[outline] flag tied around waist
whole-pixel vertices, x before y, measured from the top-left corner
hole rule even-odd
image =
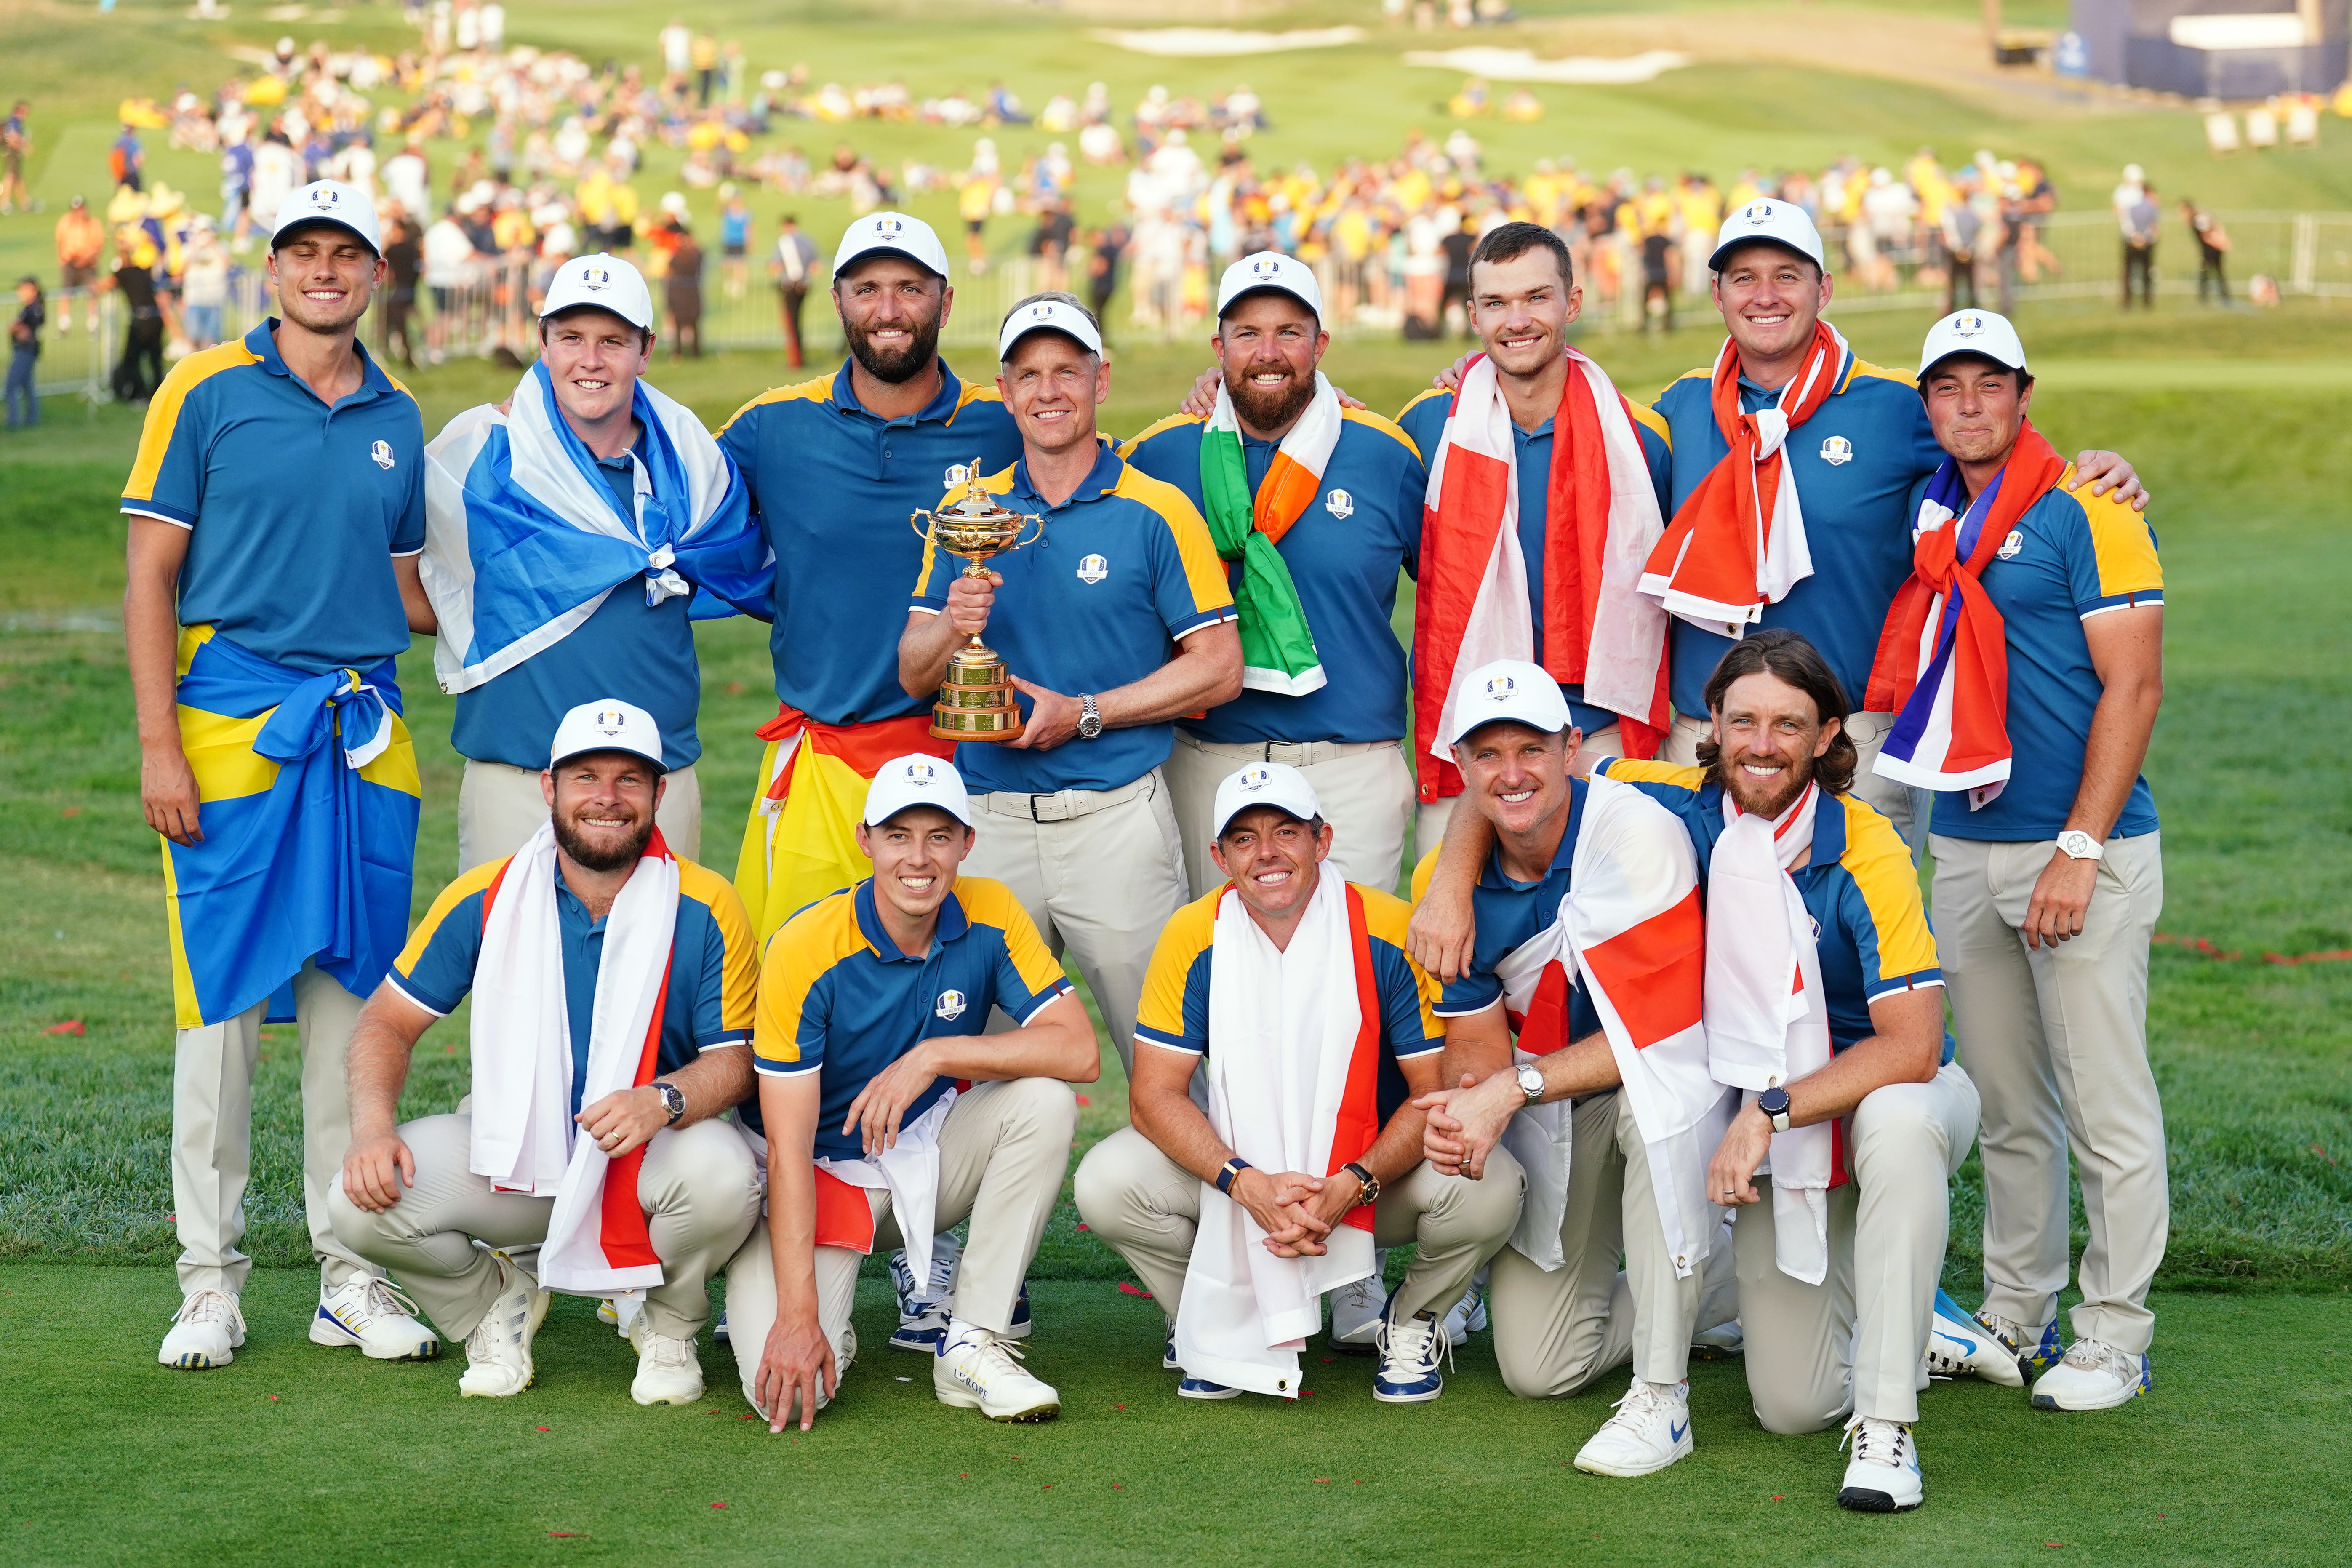
[[[1557,415],[1545,511],[1543,668],[1563,684],[1581,684],[1585,702],[1618,713],[1624,755],[1652,757],[1668,722],[1666,616],[1639,592],[1642,569],[1664,531],[1655,492],[1627,405],[1599,364],[1572,348]],[[1418,795],[1425,801],[1460,794],[1463,785],[1444,742],[1461,678],[1497,658],[1533,659],[1535,645],[1528,573],[1518,534],[1521,500],[1511,415],[1491,357],[1479,353],[1466,367],[1429,472],[1418,581],[1413,651]]]
[[[1289,566],[1276,547],[1313,501],[1345,424],[1337,393],[1318,371],[1314,399],[1281,441],[1265,480],[1254,495],[1248,484],[1245,453],[1229,391],[1221,377],[1214,408],[1202,434],[1199,458],[1206,521],[1220,559],[1242,566],[1232,581],[1244,663],[1244,687],[1291,696],[1307,695],[1328,682]]]
[[[488,682],[562,639],[584,622],[623,584],[641,576],[648,605],[702,589],[688,612],[696,618],[718,618],[738,612],[772,619],[773,558],[763,533],[751,520],[749,489],[696,416],[640,379],[634,389],[633,414],[645,436],[632,455],[635,514],[624,516],[593,455],[558,409],[550,374],[542,359],[518,384],[506,415],[488,404],[458,415],[426,448],[427,539],[419,573],[439,622],[435,670],[444,690],[462,693]]]
[[[762,942],[803,906],[871,875],[872,864],[856,840],[868,785],[877,771],[891,759],[917,752],[951,760],[956,742],[931,736],[928,713],[841,726],[825,724],[788,705],[780,705],[779,714],[756,731],[767,744],[740,850],[735,882],[757,938]]]
[[[404,943],[408,918],[422,786],[401,707],[394,661],[316,674],[275,663],[200,626],[183,629],[175,700],[183,746],[199,791],[201,840],[189,846],[163,842],[178,1027],[220,1024],[268,999],[271,1022],[293,1018],[291,982],[307,961],[362,998],[373,993]]]
[[[1879,775],[1915,788],[1967,792],[1971,811],[1998,796],[2011,773],[2011,757],[2006,728],[2007,689],[2005,623],[1980,584],[1981,574],[2027,510],[2068,478],[2071,469],[2028,422],[2000,471],[1971,502],[1955,460],[1948,458],[1930,479],[1914,525],[1914,573],[1896,592],[1874,658],[1864,708],[1897,714],[1874,766]]]
[[[1729,450],[1682,504],[1649,557],[1639,586],[1668,612],[1712,633],[1735,637],[1813,571],[1793,466],[1787,460],[1786,441],[1839,388],[1852,365],[1851,350],[1833,327],[1820,321],[1801,366],[1769,405],[1744,414],[1740,405],[1740,362],[1735,344],[1727,338],[1711,374],[1711,409]]]

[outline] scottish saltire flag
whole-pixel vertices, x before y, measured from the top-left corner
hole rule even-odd
[[[2067,465],[2028,423],[2000,472],[1970,501],[1956,461],[1948,458],[1929,479],[1914,525],[1915,571],[1895,597],[1874,663],[1864,709],[1897,714],[1874,766],[1878,775],[1908,786],[1968,794],[1971,811],[1998,797],[2011,774],[2011,754],[2006,726],[2007,687],[2005,624],[1979,579],[2026,511],[2067,477]]]
[[[268,998],[272,1021],[292,1018],[289,984],[307,960],[362,998],[377,986],[404,943],[409,911],[421,787],[392,662],[317,675],[275,664],[196,625],[182,632],[176,699],[183,745],[199,787],[201,841],[187,847],[163,840],[177,1023],[183,1028],[224,1023]]]
[[[516,387],[508,415],[486,405],[458,415],[426,448],[427,542],[420,562],[421,579],[440,621],[435,670],[445,691],[460,692],[478,687],[556,643],[588,619],[610,594],[641,576],[648,605],[700,589],[690,614],[714,619],[738,611],[772,619],[773,554],[750,516],[748,488],[697,416],[640,379],[635,389],[634,414],[646,433],[641,455],[635,456],[635,516],[624,516],[588,449],[559,412],[544,363],[533,365]]]

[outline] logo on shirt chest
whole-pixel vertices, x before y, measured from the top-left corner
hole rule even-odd
[[[1098,553],[1088,553],[1082,558],[1076,569],[1077,578],[1091,586],[1104,581],[1110,573],[1106,558]]]
[[[1355,509],[1352,496],[1344,489],[1333,488],[1325,498],[1325,506],[1328,512],[1336,519],[1344,520],[1350,516]]]
[[[1822,929],[1819,918],[1809,915],[1809,921],[1811,926],[1812,938],[1817,947],[1820,942]]]
[[[2012,530],[2007,535],[1996,552],[1998,558],[2005,561],[2014,559],[2022,550],[2024,543],[2024,535],[2021,530]]]
[[[370,458],[382,469],[389,471],[394,467],[395,459],[393,448],[388,441],[380,439],[373,442],[370,450]]]
[[[968,999],[961,990],[948,989],[938,995],[934,1015],[943,1021],[953,1022],[961,1016],[967,1009]]]
[[[1851,441],[1843,436],[1830,436],[1823,440],[1819,454],[1822,461],[1833,466],[1842,466],[1853,459],[1854,454]]]

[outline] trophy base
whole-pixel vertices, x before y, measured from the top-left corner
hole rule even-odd
[[[929,732],[936,739],[998,744],[1017,739],[1025,729],[1009,672],[1003,659],[976,641],[953,655],[935,707]]]

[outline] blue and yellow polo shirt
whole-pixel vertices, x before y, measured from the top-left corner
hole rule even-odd
[[[1825,795],[1817,803],[1809,863],[1790,873],[1814,926],[1832,1051],[1840,1051],[1874,1034],[1868,1005],[1885,994],[1943,984],[1936,942],[1925,910],[1912,854],[1891,822],[1857,795]],[[1696,852],[1704,890],[1713,847],[1726,828],[1722,788],[1697,767],[1611,758],[1597,769],[1605,776],[1632,785],[1673,811],[1686,827]],[[1946,1035],[1942,1059],[1951,1060],[1954,1042]]]
[[[150,403],[137,455],[120,504],[122,512],[153,517],[192,531],[178,584],[178,617],[183,626],[213,625],[219,636],[262,658],[314,674],[372,665],[406,650],[411,636],[390,558],[419,553],[425,542],[424,441],[420,412],[413,396],[355,342],[362,371],[361,386],[331,408],[287,367],[276,346],[270,317],[238,340],[194,353],[173,368]]]
[[[656,1070],[657,1077],[688,1065],[705,1049],[746,1045],[751,1037],[758,963],[749,921],[730,883],[696,862],[678,860],[679,895]],[[479,865],[444,889],[394,963],[387,982],[413,1003],[439,1017],[452,1012],[475,986],[488,900],[511,858]],[[593,918],[558,875],[556,892],[568,1022],[573,1061],[571,1110],[579,1112],[583,1091],[597,981],[607,920]],[[755,1132],[761,1129],[756,1098],[736,1107],[738,1118]]]
[[[1570,888],[1572,863],[1590,788],[1584,780],[1571,778],[1566,826],[1547,874],[1538,881],[1520,882],[1502,871],[1498,847],[1490,853],[1472,890],[1475,931],[1472,956],[1460,977],[1444,986],[1434,1012],[1440,1017],[1467,1016],[1505,1001],[1505,988],[1496,972],[1501,962],[1513,951],[1556,923],[1559,905]],[[1601,1019],[1579,977],[1570,973],[1568,1044],[1601,1029]],[[1425,895],[1439,853],[1433,847],[1416,868],[1412,883],[1415,902]],[[1465,802],[1456,809],[1472,809]]]
[[[2061,485],[2027,510],[1981,573],[1979,582],[2004,620],[2008,668],[2007,729],[2011,749],[2011,774],[2000,795],[1973,812],[1964,791],[1937,793],[1931,832],[1962,839],[2017,842],[2053,839],[2063,830],[2080,784],[2088,729],[2104,689],[2089,654],[2084,622],[2118,609],[2163,605],[2163,581],[2153,524],[2110,491],[2102,498]],[[2127,837],[2158,831],[2158,818],[2145,776],[2137,778],[2110,837]],[[1912,499],[1915,512],[1924,481]]]
[[[1367,411],[1343,410],[1343,429],[1322,475],[1323,493],[1284,534],[1276,548],[1290,570],[1328,680],[1322,689],[1297,698],[1250,689],[1201,718],[1178,721],[1188,732],[1211,742],[1381,742],[1399,740],[1405,733],[1409,694],[1406,655],[1393,625],[1399,571],[1416,573],[1427,479],[1420,452],[1398,426]],[[1197,510],[1203,506],[1199,464],[1203,420],[1180,414],[1157,423],[1119,450],[1135,468],[1180,489]],[[1264,482],[1280,444],[1244,437],[1242,444],[1252,494]],[[1239,563],[1227,563],[1227,582]]]
[[[1350,883],[1363,900],[1369,952],[1380,1009],[1380,1060],[1377,1082],[1378,1118],[1383,1125],[1411,1096],[1398,1062],[1435,1053],[1444,1047],[1444,1028],[1433,1010],[1438,986],[1407,954],[1404,941],[1412,907],[1390,892]],[[1213,946],[1218,902],[1227,884],[1177,910],[1160,936],[1146,977],[1138,1012],[1138,1041],[1205,1057],[1211,1050],[1210,1005]]]
[[[1813,571],[1780,602],[1764,606],[1759,626],[1789,627],[1805,636],[1822,653],[1857,710],[1866,690],[1878,641],[1897,589],[1912,571],[1913,489],[1944,462],[1911,376],[1852,358],[1843,382],[1811,417],[1790,433],[1784,451],[1794,474]],[[1671,517],[1729,451],[1711,407],[1711,370],[1696,370],[1669,385],[1654,406],[1671,429],[1674,451]],[[1675,616],[1671,623],[1671,697],[1675,711],[1695,718],[1706,715],[1705,686],[1731,641]],[[1743,377],[1739,385],[1742,410],[1754,413],[1778,397]]]
[[[540,771],[548,765],[561,718],[577,706],[616,696],[645,709],[656,719],[663,742],[664,766],[673,772],[696,763],[701,752],[696,728],[700,695],[700,675],[688,609],[692,595],[677,595],[647,605],[642,578],[634,574],[614,586],[588,618],[555,644],[481,685],[456,695],[451,745],[463,757]],[[598,474],[625,513],[635,514],[635,475],[631,453],[594,460]]]
[[[1050,507],[1032,485],[1024,461],[984,479],[1013,511],[1045,520],[1036,542],[994,558],[989,565],[1003,575],[985,637],[1015,676],[1068,696],[1107,691],[1143,679],[1167,663],[1174,640],[1234,617],[1232,595],[1204,521],[1179,489],[1134,469],[1104,443],[1089,473],[1066,502]],[[1052,793],[1066,789],[1109,790],[1131,784],[1165,762],[1172,747],[1172,722],[1105,730],[1093,741],[1076,740],[1044,752],[971,742],[959,744],[954,761],[974,792]],[[940,614],[963,560],[925,545],[912,609]],[[1032,707],[1025,694],[1019,700],[1024,719]]]
[[[841,1131],[851,1105],[870,1081],[925,1038],[983,1035],[992,1008],[1002,1007],[1018,1025],[1027,1025],[1046,1004],[1073,990],[1039,932],[1007,887],[992,879],[961,876],[939,912],[937,931],[926,954],[906,955],[878,922],[871,877],[802,909],[770,939],[761,965],[753,1064],[764,1075],[785,1077],[819,1073],[820,1104],[813,1152],[819,1158],[862,1159],[858,1135]],[[939,1079],[905,1109],[901,1126],[919,1119],[950,1086]]]
[[[1518,537],[1527,568],[1534,639],[1533,661],[1540,665],[1545,658],[1543,562],[1545,558],[1549,479],[1554,452],[1554,420],[1547,420],[1532,434],[1512,424],[1519,491]],[[1672,445],[1666,423],[1651,410],[1625,400],[1664,516],[1672,516],[1666,500],[1673,470]],[[1422,393],[1402,409],[1397,420],[1423,454],[1434,457],[1452,405],[1452,393],[1434,389]],[[1580,683],[1562,683],[1575,722],[1587,735],[1618,722],[1618,714],[1582,702]]]
[[[928,712],[932,699],[908,695],[898,680],[898,631],[905,626],[905,586],[915,577],[923,545],[908,519],[940,503],[950,468],[977,461],[991,472],[1020,457],[1020,437],[993,386],[964,384],[941,363],[942,386],[931,403],[914,416],[885,420],[857,404],[847,362],[835,374],[768,391],[743,406],[718,434],[719,444],[743,473],[777,563],[772,649],[778,698],[824,725],[859,723]]]

